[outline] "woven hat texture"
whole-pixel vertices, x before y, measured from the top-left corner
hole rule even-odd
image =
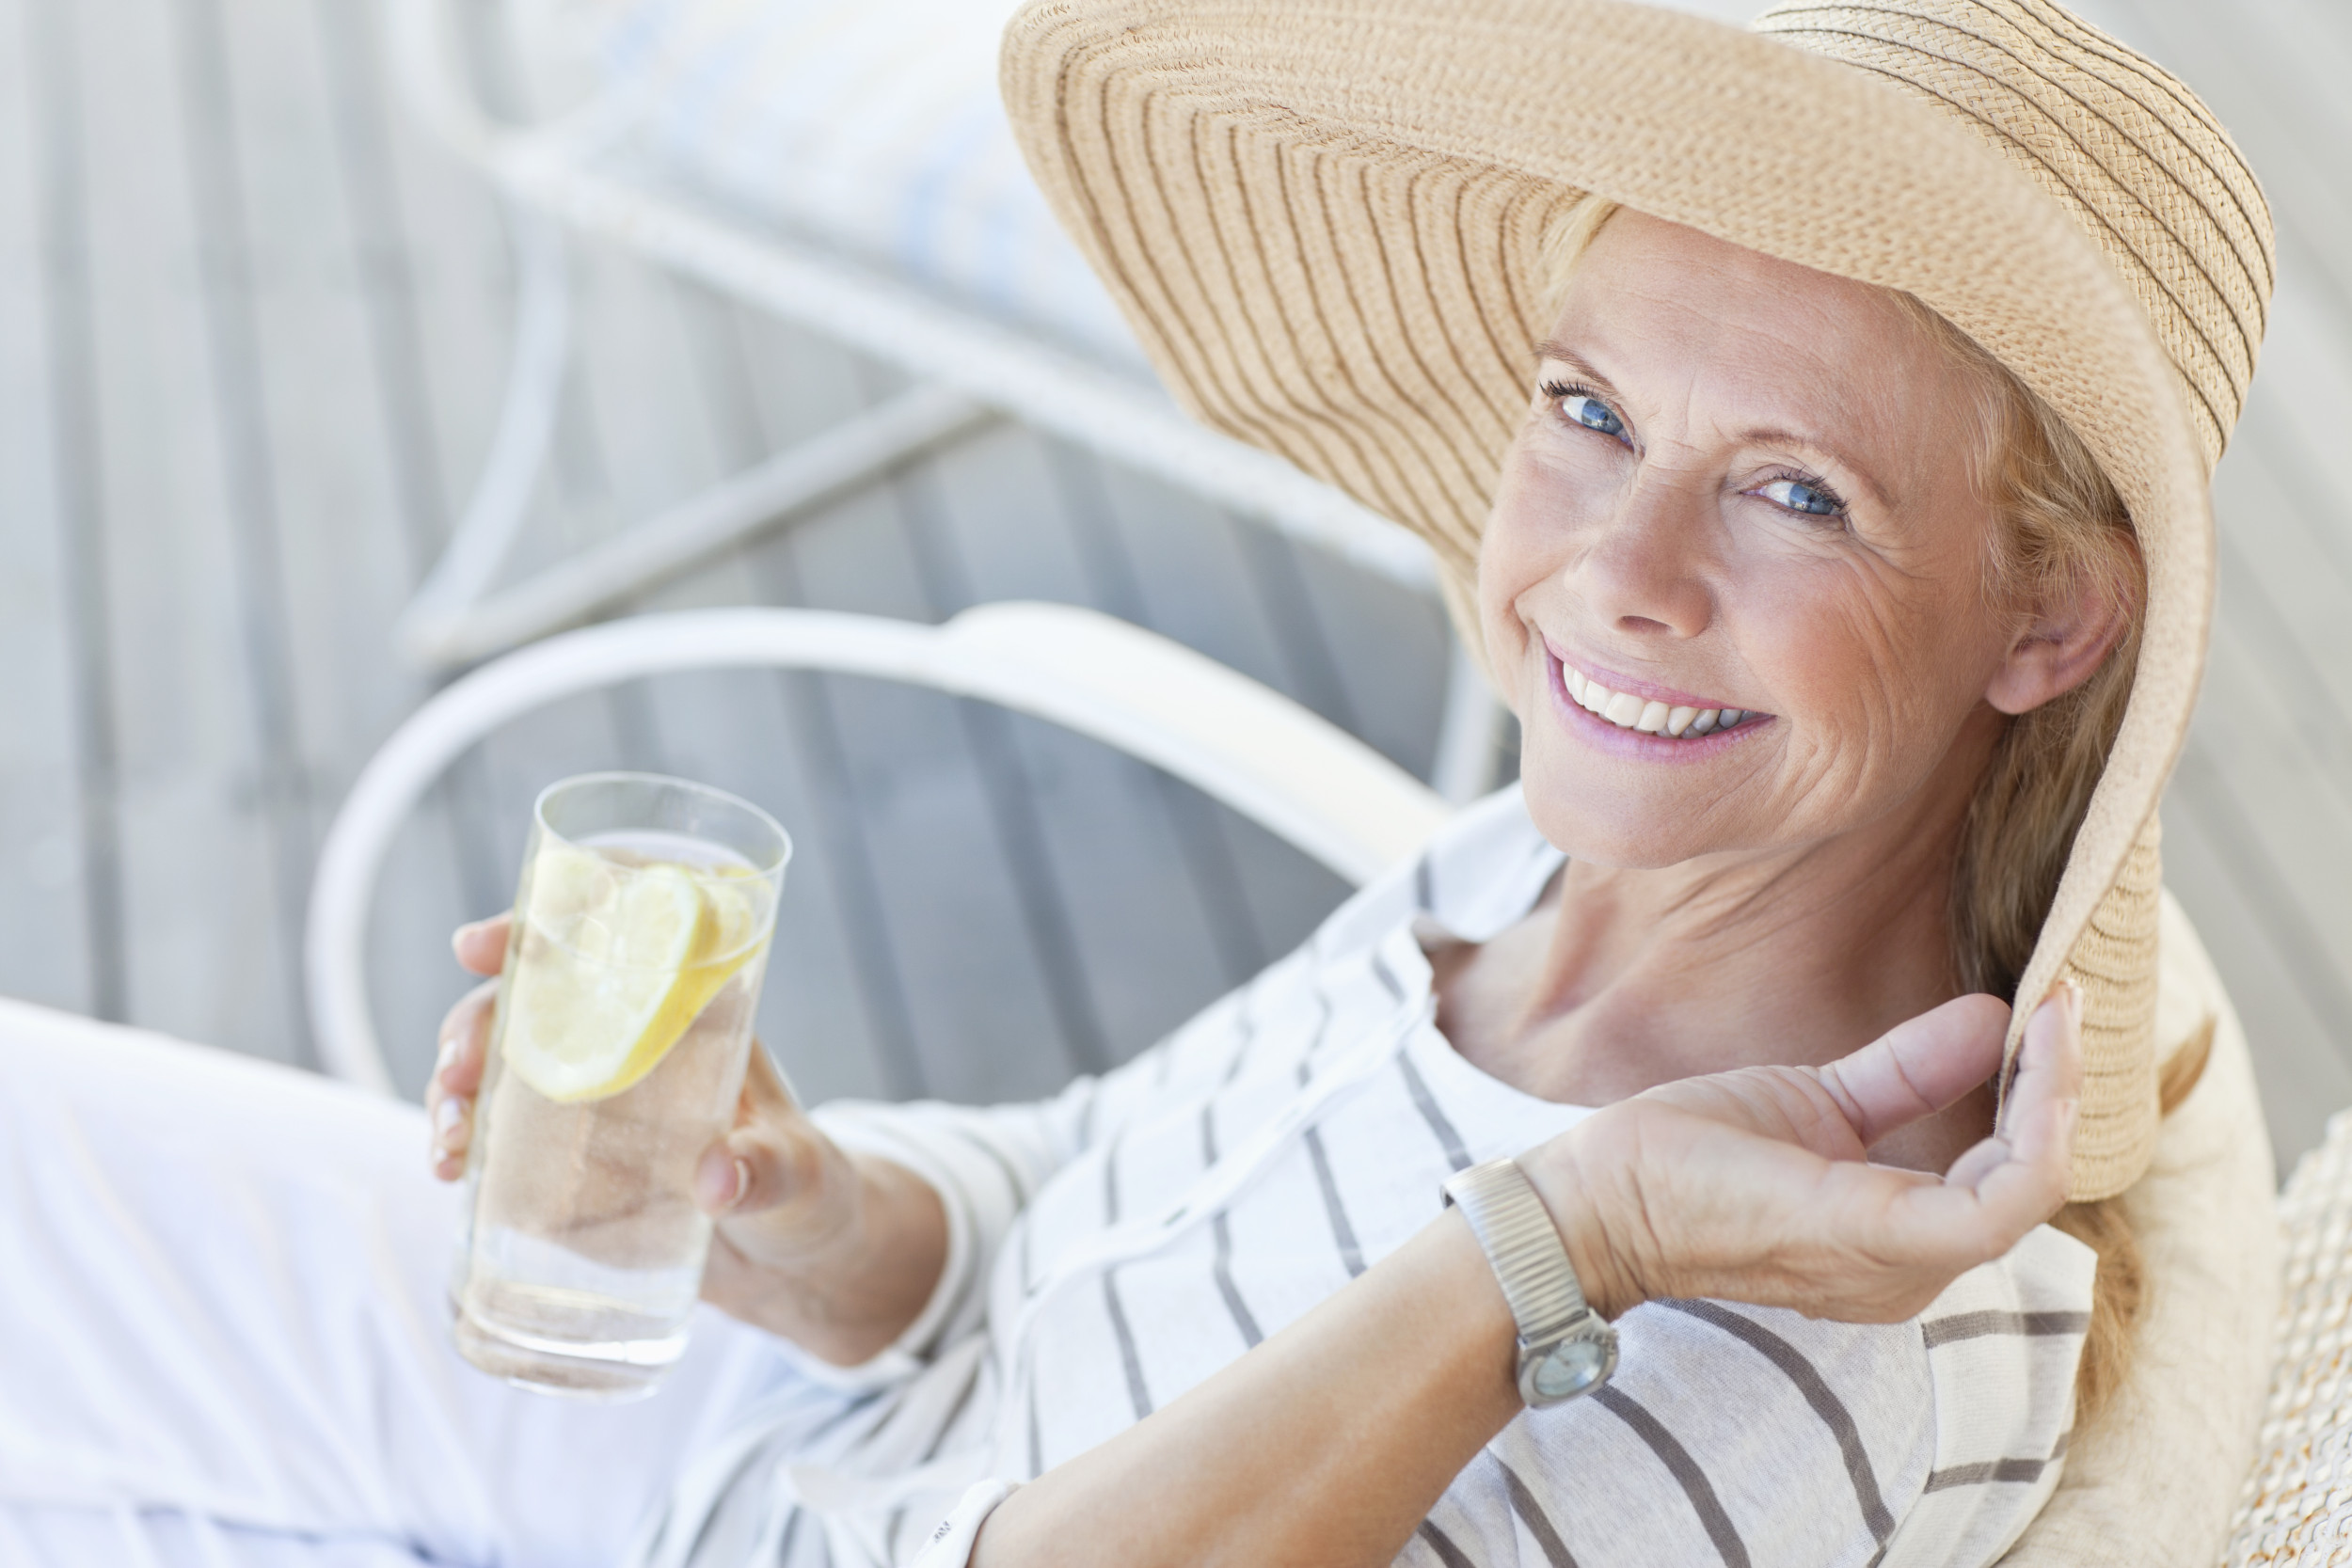
[[[2251,380],[2273,277],[2272,230],[2259,186],[2222,128],[2177,79],[2045,0],[1884,0],[1877,5],[1783,5],[1748,31],[1620,0],[1033,0],[1009,25],[1001,64],[1007,107],[1033,171],[1174,392],[1207,423],[1287,457],[1430,541],[1465,633],[1478,539],[1549,319],[1541,259],[1544,237],[1586,192],[1814,269],[1915,293],[1996,356],[2081,434],[2130,508],[2148,569],[2147,620],[2133,696],[2019,994],[2036,998],[2065,972],[2084,986],[2087,1069],[2072,1194],[2088,1198],[2122,1191],[2145,1168],[2157,1125],[2153,1030],[2156,802],[2186,729],[2208,637],[2213,552],[2207,483]]]

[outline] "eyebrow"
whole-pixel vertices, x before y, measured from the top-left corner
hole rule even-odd
[[[1768,426],[1740,431],[1739,438],[1748,444],[1793,449],[1826,459],[1853,475],[1878,505],[1891,511],[1894,503],[1886,490],[1862,463],[1823,436]],[[1613,383],[1586,358],[1558,340],[1547,340],[1536,347],[1538,362],[1555,361],[1565,365],[1581,378],[1594,383],[1598,389],[1614,390]]]

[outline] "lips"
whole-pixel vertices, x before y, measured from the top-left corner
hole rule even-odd
[[[1673,703],[1613,689],[1561,659],[1562,679],[1570,698],[1593,714],[1618,728],[1671,739],[1694,739],[1764,717],[1755,711],[1722,705],[1703,705],[1693,703]]]

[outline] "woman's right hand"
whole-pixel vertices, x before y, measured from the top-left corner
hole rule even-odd
[[[927,1182],[894,1163],[847,1154],[802,1112],[765,1051],[755,1042],[732,1129],[705,1151],[693,1176],[693,1199],[717,1224],[701,1293],[717,1307],[842,1365],[861,1362],[894,1341],[926,1304],[946,1259],[946,1227],[942,1201]],[[461,966],[487,978],[453,1006],[442,1022],[438,1059],[426,1089],[434,1175],[446,1181],[464,1175],[492,1027],[498,981],[509,943],[511,913],[459,927],[452,942]]]

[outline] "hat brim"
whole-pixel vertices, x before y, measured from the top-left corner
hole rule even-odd
[[[2018,995],[2030,1002],[2099,945],[2129,860],[2142,863],[2153,912],[2153,815],[2193,708],[2208,630],[2213,548],[2205,459],[2176,374],[2129,287],[2060,203],[1982,138],[1862,71],[1720,23],[1618,0],[1035,0],[1009,24],[1002,82],[1015,131],[1051,202],[1103,276],[1173,392],[1209,424],[1281,454],[1430,540],[1459,593],[1470,578],[1502,458],[1527,408],[1535,345],[1549,329],[1540,245],[1563,208],[1588,192],[1803,266],[1916,294],[1997,356],[2079,432],[2129,506],[2146,562],[2148,599],[2135,691]],[[2146,1004],[2088,1008],[2074,1196],[2119,1191],[2143,1168],[2155,1124],[2151,947]],[[2136,991],[2138,958],[2107,952],[2106,964]]]

